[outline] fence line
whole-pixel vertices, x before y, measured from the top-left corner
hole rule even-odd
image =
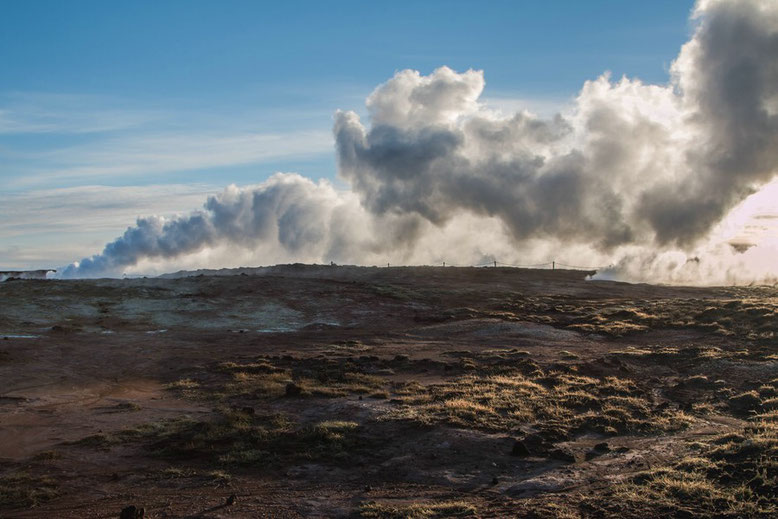
[[[456,267],[461,268],[472,267],[476,268],[487,267],[493,267],[530,268],[538,268],[549,267],[553,270],[559,267],[569,269],[593,271],[597,271],[605,269],[612,268],[613,264],[602,266],[589,266],[571,265],[557,262],[554,260],[541,263],[531,264],[520,264],[506,263],[494,260],[484,263],[467,265],[463,264],[450,263],[445,261],[441,262],[443,267]]]

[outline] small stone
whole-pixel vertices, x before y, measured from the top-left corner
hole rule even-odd
[[[299,396],[302,392],[302,388],[293,382],[289,382],[286,386],[285,391],[286,396]]]
[[[130,505],[122,509],[120,513],[120,519],[143,519],[145,515],[145,508],[142,507],[138,508],[134,505]]]
[[[610,448],[607,442],[603,442],[596,444],[593,449],[596,451],[603,452],[609,452]]]
[[[499,482],[499,480],[496,476],[492,478],[491,484],[493,485],[497,485]]]
[[[225,505],[228,506],[234,505],[238,497],[234,494],[231,494],[226,500]]]
[[[370,485],[366,485],[364,489],[364,492],[368,492],[372,491],[372,487]]]
[[[604,453],[601,452],[596,450],[590,450],[592,451],[588,451],[585,455],[585,460],[588,461],[600,456]]]
[[[530,455],[530,452],[526,445],[520,440],[516,440],[513,445],[511,452],[511,456],[522,457],[526,457]]]

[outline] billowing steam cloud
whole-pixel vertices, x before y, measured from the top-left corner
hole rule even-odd
[[[695,32],[673,63],[669,85],[650,85],[624,78],[614,82],[606,75],[585,83],[569,113],[545,120],[525,112],[506,117],[478,102],[484,87],[483,72],[472,70],[459,74],[444,66],[426,77],[407,69],[380,86],[367,99],[370,122],[366,126],[354,112],[337,112],[334,126],[340,177],[351,185],[351,192],[339,192],[325,182],[315,183],[296,175],[278,174],[259,186],[241,189],[233,186],[207,201],[203,210],[178,219],[145,218],[97,255],[67,267],[64,276],[114,275],[143,261],[174,259],[209,249],[250,250],[257,264],[283,260],[367,263],[437,261],[441,258],[466,263],[499,254],[504,261],[526,263],[545,261],[552,253],[607,263],[615,261],[622,276],[658,275],[660,280],[687,280],[737,264],[736,253],[710,242],[725,215],[778,172],[778,3],[768,0],[700,0],[694,11]]]

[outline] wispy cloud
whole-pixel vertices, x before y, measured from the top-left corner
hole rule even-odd
[[[181,131],[163,134],[125,136],[41,152],[30,152],[25,158],[36,165],[10,183],[14,187],[21,188],[65,180],[72,180],[105,182],[117,177],[126,177],[136,175],[160,174],[257,163],[289,157],[299,157],[332,152],[333,140],[330,131],[304,131],[276,134],[250,133],[226,134],[189,134]]]
[[[17,92],[0,94],[0,135],[29,134],[83,134],[109,132],[123,130],[155,122],[164,118],[164,113],[154,110],[129,107],[119,100],[104,96],[40,93],[25,93]]]
[[[287,114],[279,109],[260,111],[248,108],[217,111],[182,109],[159,110],[139,108],[122,101],[105,97],[56,94],[16,94],[0,94],[0,157],[5,164],[0,173],[4,188],[14,190],[91,183],[129,183],[131,177],[169,174],[213,168],[222,168],[282,160],[287,157],[304,158],[319,154],[332,154],[333,141],[329,127],[329,116],[319,107],[312,107],[307,115],[297,110]],[[289,130],[286,119],[294,121],[295,130]]]
[[[202,206],[208,195],[219,190],[215,186],[168,184],[141,186],[115,187],[93,185],[70,188],[34,190],[21,193],[0,194],[0,267],[11,268],[49,267],[70,262],[74,258],[84,254],[85,248],[98,250],[106,240],[135,223],[137,217],[155,214],[166,216],[189,212]]]
[[[61,232],[75,229],[84,232],[114,231],[132,224],[137,217],[151,214],[170,215],[190,211],[202,205],[208,193],[212,193],[220,189],[214,186],[175,184],[115,187],[94,185],[69,188],[33,190],[21,193],[0,194],[0,240],[29,234],[43,228],[48,232]]]

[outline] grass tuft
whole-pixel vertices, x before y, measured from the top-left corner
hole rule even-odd
[[[477,515],[476,507],[464,501],[450,501],[446,502],[421,503],[417,502],[406,504],[395,504],[372,502],[364,503],[360,509],[360,516],[365,518],[386,519],[424,519],[452,517],[467,517]]]
[[[34,507],[57,496],[58,494],[58,486],[53,478],[45,476],[33,476],[24,472],[13,473],[0,477],[0,506],[12,508],[21,507]]]

